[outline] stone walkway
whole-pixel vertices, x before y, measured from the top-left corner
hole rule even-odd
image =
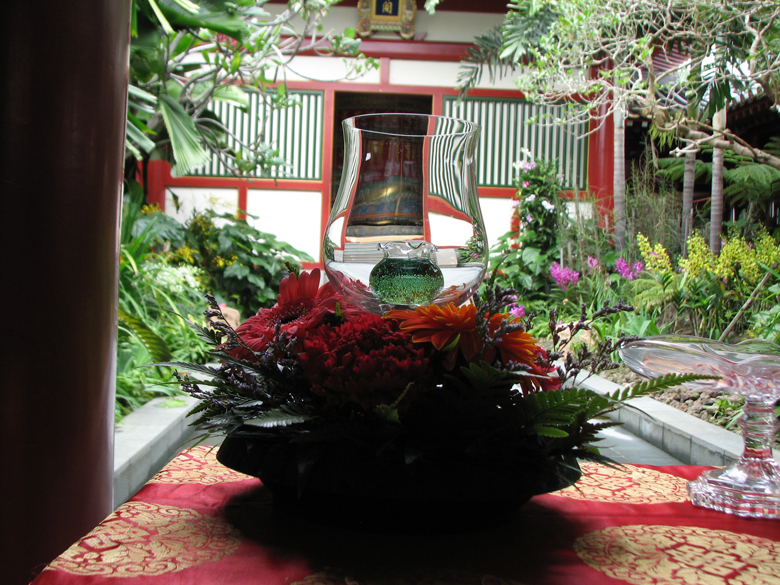
[[[626,463],[656,465],[662,466],[667,465],[683,465],[681,461],[677,459],[626,430],[621,427],[613,427],[603,430],[598,435],[604,439],[596,444],[602,454],[619,463]]]

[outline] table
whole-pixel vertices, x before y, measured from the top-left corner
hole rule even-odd
[[[201,446],[182,452],[135,495],[87,535],[58,557],[33,581],[33,585],[225,585],[249,583],[263,585],[462,585],[717,584],[780,585],[780,521],[744,519],[692,506],[686,495],[686,481],[697,477],[706,468],[693,466],[658,467],[631,465],[614,468],[592,463],[583,464],[584,476],[577,485],[555,493],[538,496],[523,506],[509,524],[495,528],[443,535],[380,534],[319,526],[272,508],[270,496],[258,480],[219,465],[209,447]]]

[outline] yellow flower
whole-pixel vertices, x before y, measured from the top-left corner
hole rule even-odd
[[[715,263],[714,269],[714,273],[721,278],[729,278],[734,277],[739,267],[740,276],[750,283],[756,283],[762,274],[756,262],[756,255],[755,250],[750,247],[743,237],[732,237],[726,241]]]
[[[144,215],[150,215],[159,212],[163,212],[159,205],[155,203],[156,204],[149,205],[147,204],[143,205],[140,211]]]
[[[187,244],[184,244],[183,246],[177,249],[175,253],[184,261],[190,264],[194,264],[195,260],[194,253],[196,251]]]
[[[679,266],[684,270],[687,275],[694,277],[701,275],[707,272],[713,272],[715,257],[703,237],[699,233],[694,233],[687,239],[688,253],[688,258],[679,260]]]
[[[642,233],[637,233],[637,240],[638,244],[643,260],[645,269],[651,271],[659,273],[668,273],[672,272],[671,260],[667,251],[659,242],[653,247],[649,241]]]
[[[757,261],[767,266],[771,267],[773,263],[780,260],[780,246],[770,234],[764,229],[762,229],[759,234],[755,244],[756,258]]]

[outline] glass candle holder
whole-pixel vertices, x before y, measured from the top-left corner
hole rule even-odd
[[[688,484],[688,492],[694,505],[741,516],[780,519],[780,468],[772,453],[776,433],[780,425],[776,417],[775,404],[780,398],[780,346],[761,340],[750,340],[734,345],[691,336],[659,336],[631,343],[619,351],[621,358],[630,369],[643,376],[651,378],[674,373],[688,373],[718,377],[689,383],[688,386],[724,390],[744,396],[743,414],[739,422],[744,440],[744,450],[739,460],[731,466],[704,472],[699,478]]]
[[[475,153],[480,128],[471,122],[447,117],[411,114],[373,114],[349,118],[343,122],[345,152],[341,183],[326,227],[323,245],[323,262],[327,276],[346,301],[374,313],[429,304],[461,303],[474,294],[487,269],[488,245],[477,194]]]

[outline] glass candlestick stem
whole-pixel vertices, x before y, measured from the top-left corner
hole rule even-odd
[[[689,336],[657,336],[648,339],[632,342],[621,349],[620,354],[625,364],[636,373],[651,378],[674,373],[689,373],[713,377],[687,383],[688,386],[726,391],[742,395],[745,399],[742,416],[740,420],[744,445],[741,457],[736,463],[725,468],[706,471],[697,480],[688,483],[688,493],[694,505],[744,517],[780,519],[780,468],[771,451],[779,425],[774,407],[780,397],[780,346],[766,341],[754,339],[731,345],[712,340]]]
[[[771,452],[777,430],[780,425],[776,419],[774,401],[746,400],[739,423],[744,438],[744,449],[741,457],[737,463],[730,467],[708,471],[694,481],[689,483],[688,490],[692,502],[696,505],[748,517],[759,517],[780,518],[780,469]]]

